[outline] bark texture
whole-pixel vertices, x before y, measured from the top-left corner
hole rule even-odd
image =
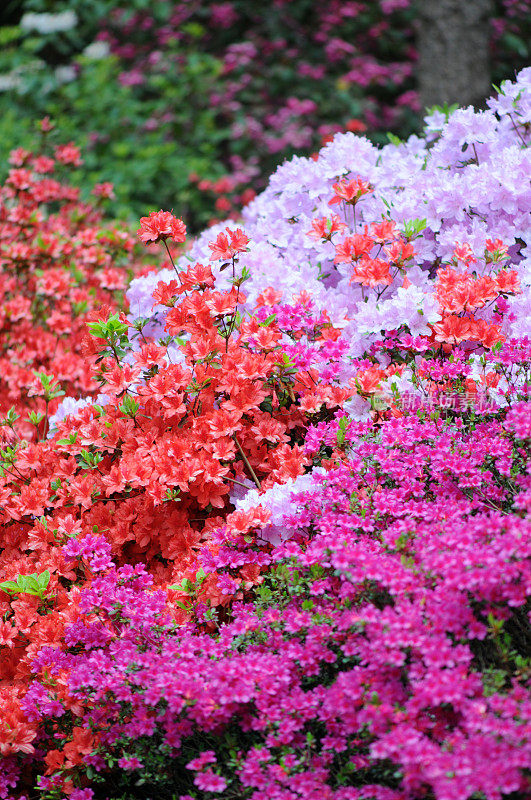
[[[417,0],[418,20],[418,79],[422,108],[446,103],[482,107],[491,89],[489,46],[490,32],[489,20],[494,10],[493,0]]]

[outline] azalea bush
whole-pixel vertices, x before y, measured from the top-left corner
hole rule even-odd
[[[209,220],[231,218],[266,184],[269,175],[286,157],[318,150],[324,140],[341,130],[366,131],[375,142],[385,143],[388,130],[403,138],[419,128],[421,116],[415,78],[415,5],[409,0],[315,3],[299,0],[276,1],[265,16],[243,0],[220,3],[131,1],[124,7],[114,0],[57,3],[46,0],[24,0],[10,27],[2,28],[3,50],[0,56],[0,109],[0,157],[16,143],[27,145],[32,119],[49,113],[84,149],[83,183],[113,180],[117,191],[112,212],[137,217],[156,201],[168,209],[179,205],[191,230],[200,231]],[[491,21],[492,80],[498,83],[528,62],[529,0],[496,0]]]
[[[83,350],[93,383],[84,398],[63,399],[37,438],[18,430],[2,453],[0,492],[0,647],[0,796],[7,798],[196,798],[213,797],[358,800],[470,800],[526,797],[530,786],[530,542],[528,533],[531,348],[529,337],[529,139],[530,70],[525,70],[478,114],[471,109],[430,115],[424,135],[379,148],[353,133],[338,135],[313,158],[295,158],[278,169],[265,191],[246,207],[239,225],[219,224],[187,246],[185,221],[170,211],[151,212],[141,219],[137,238],[161,266],[132,277],[123,307],[107,304],[87,318]]]
[[[102,306],[123,307],[123,294],[129,277],[142,267],[134,251],[135,239],[121,227],[103,225],[104,206],[113,196],[112,183],[94,185],[90,202],[82,202],[79,189],[70,183],[70,172],[82,163],[79,149],[72,143],[54,143],[53,126],[47,118],[40,123],[39,145],[33,152],[19,147],[10,154],[8,175],[0,193],[0,294],[2,301],[0,321],[0,415],[9,421],[2,434],[8,443],[18,431],[27,438],[46,435],[48,420],[65,392],[71,398],[92,396],[99,386],[93,377],[90,363],[83,354],[83,342],[86,332],[85,324],[91,313]]]

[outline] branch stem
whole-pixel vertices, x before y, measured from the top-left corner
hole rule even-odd
[[[232,437],[245,464],[248,469],[251,476],[253,480],[259,491],[261,491],[261,485],[241,446],[235,434]]]

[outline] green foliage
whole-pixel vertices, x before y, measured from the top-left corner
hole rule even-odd
[[[114,184],[116,197],[111,212],[119,218],[137,218],[151,210],[174,208],[193,228],[203,227],[211,215],[211,205],[190,185],[188,177],[191,172],[219,177],[223,174],[223,167],[216,163],[216,151],[221,140],[229,136],[216,126],[214,111],[208,107],[207,90],[219,70],[218,62],[210,56],[198,54],[187,62],[178,77],[173,71],[152,74],[142,94],[134,87],[122,85],[119,80],[121,69],[119,61],[113,56],[99,60],[79,55],[73,63],[79,77],[62,84],[57,74],[24,53],[13,57],[20,84],[19,89],[0,93],[0,177],[4,178],[8,170],[7,156],[15,146],[31,148],[34,140],[34,121],[47,115],[53,119],[59,132],[58,142],[75,140],[83,151],[84,164],[74,172],[74,180],[86,187],[108,180]],[[0,72],[6,72],[7,56],[0,59]]]
[[[114,313],[109,316],[107,320],[102,320],[86,323],[92,336],[98,339],[103,339],[106,343],[106,347],[99,352],[98,361],[110,356],[112,357],[119,363],[131,346],[127,334],[128,328],[127,324],[121,321],[119,317],[119,313]]]
[[[298,566],[296,562],[287,561],[281,563],[264,575],[264,581],[254,589],[256,597],[256,607],[258,611],[272,607],[283,608],[294,598],[301,598],[301,609],[310,611],[314,608],[314,603],[310,596],[310,590],[314,582],[324,575],[324,569],[318,565],[314,565],[306,572]]]
[[[427,222],[426,218],[422,219],[418,218],[417,219],[409,220],[404,223],[402,229],[403,236],[409,241],[418,237],[422,231],[426,228]]]
[[[28,575],[18,575],[15,581],[8,580],[0,583],[0,590],[9,593],[17,594],[16,593],[33,595],[43,599],[50,580],[50,572],[46,570],[40,574],[36,573]]]
[[[58,388],[58,380],[52,375],[48,375],[44,372],[40,371],[34,371],[35,378],[38,378],[42,388],[42,394],[46,402],[48,402],[52,399],[65,395],[64,391]]]

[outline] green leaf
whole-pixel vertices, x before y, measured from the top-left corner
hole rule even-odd
[[[123,398],[122,402],[119,406],[119,410],[121,410],[124,414],[133,418],[135,417],[141,405],[130,396],[131,395],[126,394]]]
[[[18,575],[16,581],[6,581],[0,584],[0,589],[9,592],[19,592],[24,594],[28,594],[42,598],[50,580],[50,572],[47,570],[40,574],[36,573],[28,575]]]
[[[528,56],[528,48],[526,45],[525,41],[518,36],[509,32],[504,32],[502,39],[503,43],[510,49],[516,52],[520,57],[525,58]]]
[[[74,432],[69,435],[69,438],[64,438],[57,440],[57,444],[62,447],[67,447],[76,443],[78,432]]]
[[[0,589],[6,592],[13,591],[19,591],[19,587],[18,584],[13,581],[5,581],[1,583],[0,584]]]
[[[404,142],[397,136],[389,132],[386,133],[387,137],[390,143],[397,146],[403,144]]]
[[[176,606],[177,606],[183,610],[186,611],[190,611],[190,606],[189,606],[184,603],[180,601],[174,601]],[[169,588],[173,588],[175,587],[171,587]]]
[[[39,574],[37,578],[38,585],[42,590],[46,589],[49,583],[50,579],[50,573],[47,569],[44,572]]]

